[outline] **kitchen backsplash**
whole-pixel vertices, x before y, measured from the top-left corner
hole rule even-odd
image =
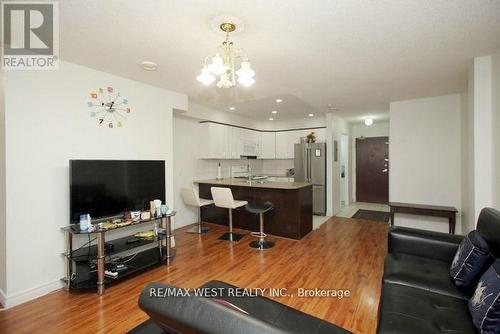
[[[267,175],[281,176],[285,176],[288,169],[294,168],[294,160],[290,159],[286,159],[282,160],[262,160],[262,174]]]
[[[246,160],[242,159],[234,160],[206,160],[198,159],[196,168],[195,173],[195,179],[201,180],[204,179],[212,179],[216,178],[217,174],[217,167],[220,161],[222,172],[222,177],[225,178],[230,177],[231,171],[231,166],[238,166],[242,165],[245,166],[250,163],[252,170],[252,174],[262,174],[262,160]]]
[[[279,176],[285,176],[287,169],[293,168],[294,161],[290,159],[286,160],[247,160],[243,159],[233,160],[214,160],[196,159],[195,180],[214,179],[217,175],[217,167],[220,161],[222,169],[222,177],[226,178],[231,176],[231,166],[245,166],[250,163],[252,170],[252,174],[257,174]]]

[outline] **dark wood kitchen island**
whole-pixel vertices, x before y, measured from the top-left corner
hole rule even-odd
[[[235,200],[244,200],[250,203],[262,203],[268,201],[274,203],[274,209],[264,214],[264,230],[266,234],[294,239],[301,239],[312,230],[312,184],[303,182],[249,182],[245,179],[232,179],[228,178],[220,180],[209,180],[195,181],[199,186],[199,193],[201,198],[212,199],[210,187],[227,187],[231,189]],[[252,231],[259,231],[259,220],[258,215],[247,212],[243,207],[233,211],[233,227]],[[202,221],[224,225],[228,225],[228,210],[211,205],[202,208],[201,215]]]

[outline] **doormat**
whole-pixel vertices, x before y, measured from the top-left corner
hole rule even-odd
[[[367,210],[363,210],[359,209],[351,218],[368,220],[375,221],[389,222],[390,217],[390,213],[388,212],[377,211]]]

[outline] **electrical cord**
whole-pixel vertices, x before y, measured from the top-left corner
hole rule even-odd
[[[96,238],[92,238],[94,239],[90,240],[90,234],[88,234],[89,241],[82,245],[76,249],[72,250],[70,254],[73,255],[73,253],[79,250],[88,245],[89,253],[90,255],[90,246],[91,242],[95,241],[96,240],[98,239]]]

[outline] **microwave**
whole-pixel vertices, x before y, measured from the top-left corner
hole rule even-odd
[[[253,139],[242,139],[241,142],[241,154],[239,155],[246,157],[257,157],[259,154],[259,144],[257,140]]]

